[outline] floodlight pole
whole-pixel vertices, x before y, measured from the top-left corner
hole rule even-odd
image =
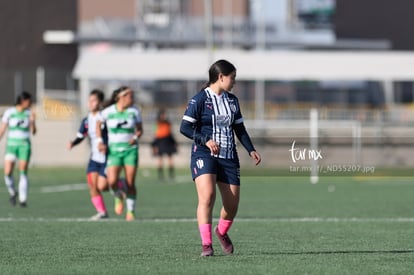
[[[225,23],[224,30],[225,30],[225,34],[223,38],[223,44],[228,48],[232,48],[233,44],[233,5],[232,0],[226,0],[224,1],[223,2],[223,8],[226,20],[223,20],[224,25]]]
[[[256,79],[255,82],[255,120],[258,121],[263,121],[265,118],[265,80],[263,79]]]
[[[14,94],[16,99],[18,95],[23,90],[22,81],[23,81],[22,74],[20,71],[16,71],[14,74]]]
[[[318,111],[315,107],[310,110],[310,146],[312,151],[313,149],[313,153],[318,151]],[[310,180],[312,184],[316,184],[319,180],[318,162],[317,158],[312,158],[311,161],[311,173]]]
[[[38,67],[36,70],[36,101],[37,105],[41,104],[41,101],[42,103],[44,97],[45,83],[45,71],[43,67]]]
[[[145,14],[144,13],[145,5],[144,1],[140,0],[135,0],[135,8],[136,12],[134,20],[135,26],[135,36],[137,40],[143,39],[146,37],[146,33],[145,24],[143,20]]]
[[[89,95],[90,86],[89,79],[87,78],[81,78],[79,83],[80,87],[80,110],[83,115],[87,111],[88,93]]]
[[[256,38],[256,49],[259,50],[264,50],[266,47],[266,23],[264,19],[264,16],[258,16],[256,24],[255,32]],[[257,9],[259,14],[262,14],[264,9],[262,8],[264,8],[262,0],[256,0]]]
[[[256,121],[263,121],[265,117],[265,80],[262,78],[255,78],[255,117]],[[256,34],[256,51],[264,51],[266,46],[266,42],[265,41],[266,37],[265,30],[265,22],[263,16],[259,16],[256,23],[255,36]],[[263,5],[262,0],[255,0],[255,5],[257,6],[258,12],[261,14],[263,10]]]
[[[212,0],[204,0],[205,25],[206,39],[206,48],[207,52],[208,64],[212,64],[213,60],[213,49],[214,45],[213,36],[213,13]]]

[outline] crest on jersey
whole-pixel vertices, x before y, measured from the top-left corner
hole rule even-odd
[[[29,124],[27,120],[21,119],[19,119],[16,124],[17,127],[28,127],[28,123]]]
[[[230,106],[231,111],[234,113],[237,111],[237,106],[233,103],[231,103]]]
[[[212,110],[213,108],[213,103],[211,99],[209,98],[208,97],[205,101],[205,104],[206,108]]]
[[[218,115],[217,114],[216,119],[217,126],[222,127],[228,127],[231,123],[231,117],[228,115]]]
[[[116,126],[116,128],[123,128],[124,125],[125,127],[128,123],[128,121],[124,119],[123,121],[119,121]]]

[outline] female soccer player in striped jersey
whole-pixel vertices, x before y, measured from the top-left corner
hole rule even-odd
[[[100,115],[97,125],[97,136],[100,143],[98,146],[100,151],[105,151],[106,147],[103,142],[102,136],[101,125],[105,122],[108,130],[108,158],[107,165],[108,183],[110,188],[115,195],[115,213],[119,215],[123,214],[123,197],[122,190],[118,190],[117,182],[123,167],[127,186],[126,199],[126,208],[127,206],[126,220],[131,221],[135,219],[136,190],[135,183],[138,161],[138,139],[143,133],[141,113],[137,108],[133,107],[133,91],[128,87],[122,87],[114,91],[112,98],[111,105],[103,110]]]
[[[225,60],[220,60],[211,65],[209,72],[209,80],[207,87],[194,96],[190,101],[184,114],[180,129],[180,133],[193,140],[190,166],[193,179],[195,183],[198,196],[197,218],[202,244],[202,251],[201,256],[212,256],[214,253],[212,245],[212,213],[215,201],[217,184],[221,194],[223,204],[218,224],[215,229],[215,233],[219,240],[224,254],[233,254],[233,245],[227,233],[230,228],[237,213],[240,194],[240,166],[235,143],[235,134],[258,166],[262,158],[256,151],[244,126],[237,97],[230,92],[235,84],[236,68],[229,62]]]
[[[15,207],[18,193],[20,207],[27,207],[28,188],[29,184],[27,174],[28,166],[31,154],[31,149],[30,134],[34,135],[36,132],[35,117],[35,113],[30,110],[32,100],[31,95],[27,92],[23,91],[17,98],[15,107],[10,108],[5,111],[0,128],[0,140],[7,128],[8,130],[7,143],[4,167],[5,182],[10,196],[10,203]],[[16,160],[19,160],[19,169],[20,173],[19,184],[19,191],[17,192],[14,185],[13,176],[13,171]]]
[[[75,139],[68,144],[68,149],[70,150],[75,146],[82,142],[85,137],[88,136],[90,140],[91,152],[87,170],[87,181],[92,203],[98,213],[91,217],[92,220],[98,220],[107,218],[108,214],[101,191],[107,188],[107,182],[105,170],[106,168],[106,153],[98,151],[98,141],[96,137],[96,126],[98,115],[104,99],[104,95],[102,91],[98,90],[92,90],[89,96],[88,104],[89,114],[82,121],[79,130]],[[104,124],[103,126],[101,135],[105,145],[107,142],[107,131]]]

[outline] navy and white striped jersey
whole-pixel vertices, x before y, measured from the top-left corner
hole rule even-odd
[[[180,131],[186,136],[194,140],[193,148],[193,152],[199,151],[201,153],[211,154],[209,149],[204,144],[211,139],[217,142],[220,147],[219,153],[215,157],[226,159],[237,158],[234,130],[249,153],[255,150],[245,130],[238,100],[236,96],[228,92],[223,92],[220,96],[213,92],[210,88],[206,88],[194,96],[189,103],[183,117],[183,122]]]
[[[98,115],[94,115],[90,112],[87,117],[85,117],[82,121],[76,137],[78,141],[75,143],[79,143],[82,140],[87,136],[89,137],[91,149],[91,153],[90,158],[94,161],[101,163],[106,163],[106,154],[99,151],[98,148],[98,142],[96,136],[96,126],[98,118]],[[102,124],[102,137],[104,144],[107,144],[108,137],[107,130],[105,124]]]

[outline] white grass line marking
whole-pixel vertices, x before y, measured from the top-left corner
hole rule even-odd
[[[302,218],[237,218],[236,222],[269,222],[292,223],[414,223],[414,218],[407,217],[393,218],[337,218],[333,217],[329,218],[313,217],[304,217]],[[87,218],[17,218],[10,217],[6,218],[0,218],[0,222],[97,222]],[[171,223],[192,222],[196,222],[196,218],[156,218],[152,219],[150,218],[139,219],[138,217],[137,222]],[[124,220],[111,218],[98,221],[99,222],[124,222]]]
[[[59,185],[55,186],[48,186],[40,188],[40,193],[54,193],[70,191],[85,190],[89,189],[88,188],[88,185],[85,183],[78,183],[76,184]]]
[[[76,184],[57,185],[45,186],[40,188],[40,193],[57,193],[71,191],[88,190],[88,188],[89,188],[87,183],[74,183]],[[173,181],[172,180],[171,184],[178,184],[185,183],[189,182],[188,177],[178,177]]]

